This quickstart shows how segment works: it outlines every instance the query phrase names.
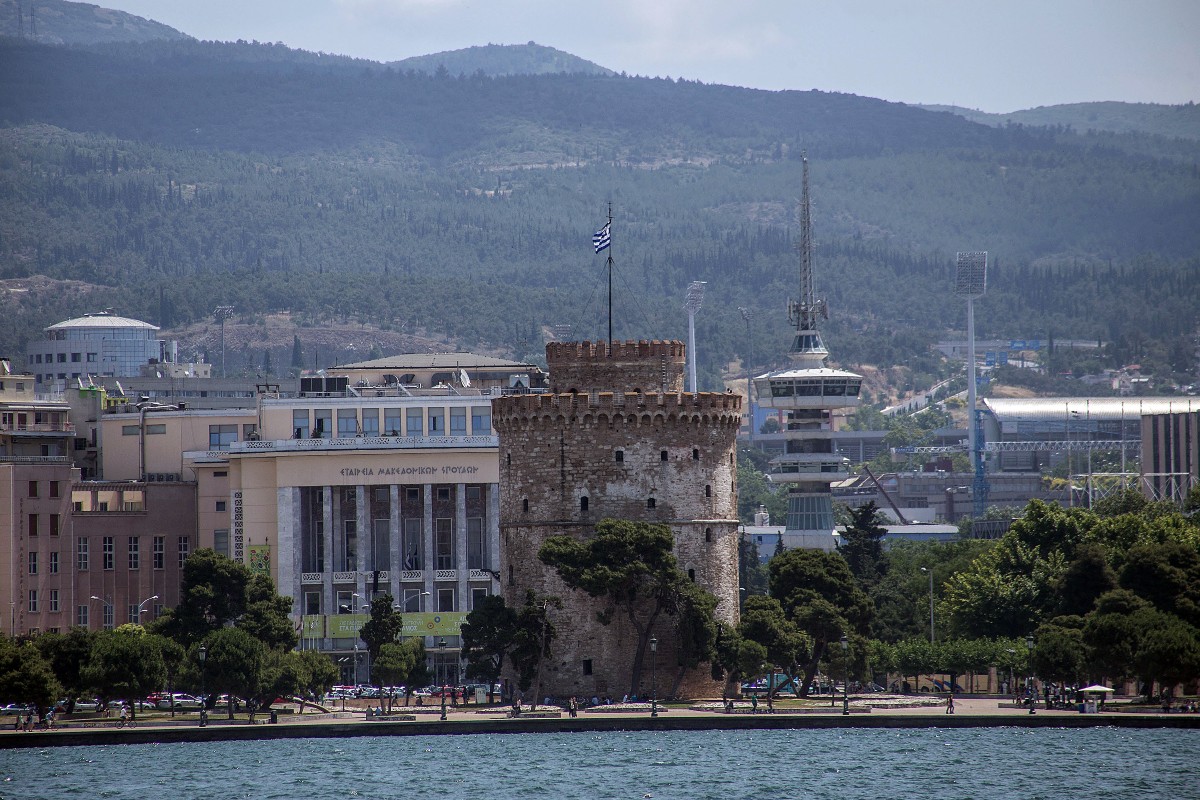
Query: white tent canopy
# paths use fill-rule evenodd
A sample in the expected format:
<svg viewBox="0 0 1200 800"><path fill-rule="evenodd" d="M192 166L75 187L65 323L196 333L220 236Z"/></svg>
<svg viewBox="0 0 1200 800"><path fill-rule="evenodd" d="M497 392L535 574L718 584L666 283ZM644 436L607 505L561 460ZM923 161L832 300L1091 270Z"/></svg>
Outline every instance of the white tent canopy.
<svg viewBox="0 0 1200 800"><path fill-rule="evenodd" d="M1096 684L1098 685L1093 685L1082 688L1080 691L1085 692L1097 693L1102 692L1114 692L1115 690L1111 688L1103 686Z"/></svg>

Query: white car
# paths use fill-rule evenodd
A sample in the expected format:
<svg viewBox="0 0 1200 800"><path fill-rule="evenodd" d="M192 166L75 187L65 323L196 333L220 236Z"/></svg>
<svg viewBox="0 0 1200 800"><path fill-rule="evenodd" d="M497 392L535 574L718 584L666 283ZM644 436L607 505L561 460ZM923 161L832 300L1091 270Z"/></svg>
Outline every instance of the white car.
<svg viewBox="0 0 1200 800"><path fill-rule="evenodd" d="M189 694L177 693L173 695L168 695L158 700L156 706L160 709L170 709L172 706L172 696L174 700L174 707L177 709L198 709L202 707L202 702L197 698Z"/></svg>

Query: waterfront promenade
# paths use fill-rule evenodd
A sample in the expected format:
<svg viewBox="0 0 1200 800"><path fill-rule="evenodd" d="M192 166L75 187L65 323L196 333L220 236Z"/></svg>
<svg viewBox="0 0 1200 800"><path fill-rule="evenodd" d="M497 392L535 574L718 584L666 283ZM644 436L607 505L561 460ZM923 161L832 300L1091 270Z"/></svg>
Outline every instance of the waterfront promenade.
<svg viewBox="0 0 1200 800"><path fill-rule="evenodd" d="M657 717L651 717L648 707L606 707L602 710L582 711L574 718L554 708L511 718L504 706L447 708L447 719L442 722L440 706L398 707L391 716L375 717L363 709L327 713L279 714L277 724L269 724L269 716L260 714L252 725L243 717L232 722L213 714L207 727L200 727L195 716L175 720L154 716L137 722L135 727L118 728L115 720L100 718L68 719L51 731L15 732L9 722L0 733L0 748L240 740L499 733L566 732L657 730L752 730L872 728L969 728L992 727L1078 728L1104 727L1200 729L1200 714L1167 713L1145 708L1133 710L1112 702L1106 712L1082 715L1076 710L1048 710L1041 707L1032 715L997 698L956 698L954 715L946 714L945 705L930 698L896 698L890 707L870 707L866 704L888 700L872 698L851 702L851 713L843 716L841 703L799 709L782 707L770 714L762 703L754 713L743 702L733 714L722 711L719 702L686 707L675 705L664 706Z"/></svg>

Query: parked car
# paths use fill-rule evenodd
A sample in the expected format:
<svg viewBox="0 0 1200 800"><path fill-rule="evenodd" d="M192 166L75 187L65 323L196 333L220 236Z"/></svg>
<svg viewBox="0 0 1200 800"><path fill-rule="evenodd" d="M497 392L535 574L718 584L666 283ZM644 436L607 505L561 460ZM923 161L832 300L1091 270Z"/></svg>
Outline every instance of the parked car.
<svg viewBox="0 0 1200 800"><path fill-rule="evenodd" d="M200 709L202 705L202 701L194 696L189 694L176 693L173 695L167 694L157 701L156 705L158 709L169 709L172 705L172 696L174 699L174 707L177 709Z"/></svg>
<svg viewBox="0 0 1200 800"><path fill-rule="evenodd" d="M76 699L73 710L74 713L85 712L95 712L99 710L101 704L99 700L95 698L85 699Z"/></svg>
<svg viewBox="0 0 1200 800"><path fill-rule="evenodd" d="M21 715L34 710L31 706L21 703L11 703L0 707L0 715Z"/></svg>

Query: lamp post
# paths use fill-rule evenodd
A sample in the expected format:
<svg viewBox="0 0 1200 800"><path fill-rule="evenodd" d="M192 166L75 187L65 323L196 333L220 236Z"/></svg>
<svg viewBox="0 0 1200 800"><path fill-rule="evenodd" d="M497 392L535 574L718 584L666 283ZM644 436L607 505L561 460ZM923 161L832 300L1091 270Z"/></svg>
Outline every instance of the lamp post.
<svg viewBox="0 0 1200 800"><path fill-rule="evenodd" d="M93 595L89 599L102 602L106 609L114 608L113 604L109 599L94 595ZM102 614L102 620L101 624L102 628L107 624ZM115 615L115 608L114 610L114 617Z"/></svg>
<svg viewBox="0 0 1200 800"><path fill-rule="evenodd" d="M353 663L353 682L355 689L356 694L358 690L358 674L359 652L360 651L358 643L356 639L353 649L354 650Z"/></svg>
<svg viewBox="0 0 1200 800"><path fill-rule="evenodd" d="M137 624L140 624L140 616L145 610L144 606L150 602L159 599L159 595L154 595L140 602L137 607L136 618Z"/></svg>
<svg viewBox="0 0 1200 800"><path fill-rule="evenodd" d="M920 567L921 571L927 573L929 578L929 606L930 628L930 638L931 644L935 642L934 611L933 574L933 570L925 567Z"/></svg>
<svg viewBox="0 0 1200 800"><path fill-rule="evenodd" d="M652 656L652 696L651 717L658 717L657 703L656 686L657 639L652 637L649 642Z"/></svg>
<svg viewBox="0 0 1200 800"><path fill-rule="evenodd" d="M201 643L198 652L198 657L200 666L201 678L201 694L200 727L205 727L207 724L207 702L206 693L205 668L207 653L207 648Z"/></svg>
<svg viewBox="0 0 1200 800"><path fill-rule="evenodd" d="M447 721L447 716L446 695L447 687L443 678L442 682L441 701L441 721ZM438 645L444 662L444 654L448 644L443 636L439 641Z"/></svg>
<svg viewBox="0 0 1200 800"><path fill-rule="evenodd" d="M1034 639L1032 635L1026 636L1026 645L1029 652L1030 661L1029 668L1030 677L1029 678L1029 695L1030 699L1029 714L1032 715L1036 714L1035 708L1037 696L1034 687L1034 675L1032 659L1032 654L1034 646Z"/></svg>
<svg viewBox="0 0 1200 800"><path fill-rule="evenodd" d="M843 708L842 712L843 716L849 716L848 695L848 671L849 667L848 660L848 641L847 636L843 633L840 639L843 657L844 669L843 702Z"/></svg>

